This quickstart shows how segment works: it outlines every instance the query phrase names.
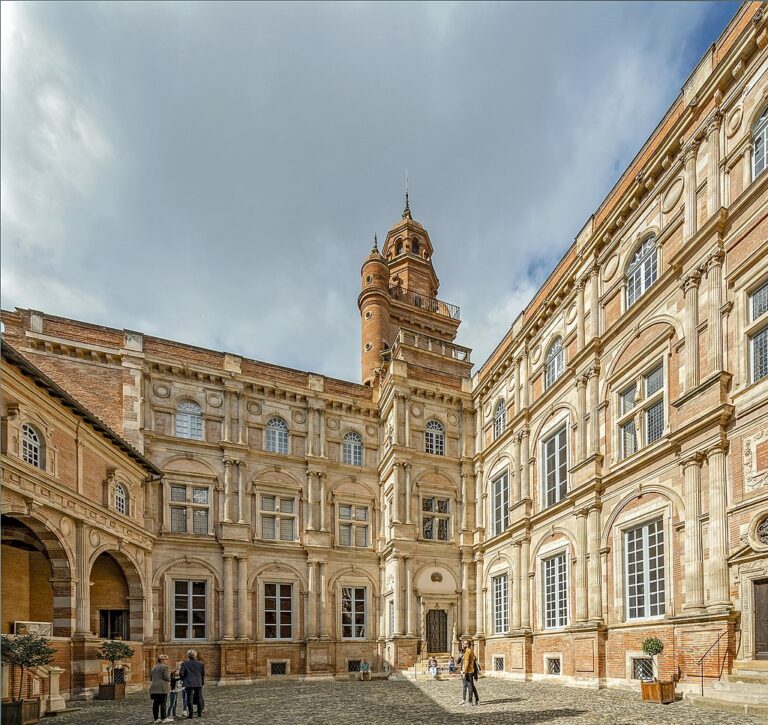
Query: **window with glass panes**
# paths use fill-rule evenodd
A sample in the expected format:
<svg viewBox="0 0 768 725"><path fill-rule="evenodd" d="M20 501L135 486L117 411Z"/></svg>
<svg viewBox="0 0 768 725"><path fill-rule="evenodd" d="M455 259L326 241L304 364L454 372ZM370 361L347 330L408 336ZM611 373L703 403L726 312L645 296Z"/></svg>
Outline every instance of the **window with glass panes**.
<svg viewBox="0 0 768 725"><path fill-rule="evenodd" d="M508 474L506 471L493 480L491 485L492 491L493 525L493 534L498 535L507 529L509 521L509 489Z"/></svg>
<svg viewBox="0 0 768 725"><path fill-rule="evenodd" d="M170 530L174 533L210 534L210 487L172 483L170 487Z"/></svg>
<svg viewBox="0 0 768 725"><path fill-rule="evenodd" d="M432 496L422 498L422 528L423 538L431 540L448 541L450 536L450 499Z"/></svg>
<svg viewBox="0 0 768 725"><path fill-rule="evenodd" d="M173 583L174 591L173 618L175 639L206 639L207 633L207 600L206 593L207 581L183 580L175 580Z"/></svg>
<svg viewBox="0 0 768 725"><path fill-rule="evenodd" d="M756 382L768 376L768 281L749 295L749 315L750 323L748 331L750 358L751 381Z"/></svg>
<svg viewBox="0 0 768 725"><path fill-rule="evenodd" d="M344 464L358 466L363 466L363 445L362 438L357 432L349 432L345 434L343 442L342 459Z"/></svg>
<svg viewBox="0 0 768 725"><path fill-rule="evenodd" d="M663 523L661 519L625 532L627 619L636 619L661 616L665 614L665 557Z"/></svg>
<svg viewBox="0 0 768 725"><path fill-rule="evenodd" d="M567 440L567 426L564 426L543 441L543 469L545 506L550 506L558 502L565 496L567 489L567 469L568 463Z"/></svg>
<svg viewBox="0 0 768 725"><path fill-rule="evenodd" d="M177 405L176 412L176 421L175 428L177 437L199 440L203 440L203 418L201 406L193 401L182 401Z"/></svg>
<svg viewBox="0 0 768 725"><path fill-rule="evenodd" d="M503 398L498 401L496 406L494 418L494 439L499 438L506 428L507 422L507 416L506 405Z"/></svg>
<svg viewBox="0 0 768 725"><path fill-rule="evenodd" d="M439 455L441 456L445 455L445 437L443 425L436 420L427 421L425 432L425 452L429 454Z"/></svg>
<svg viewBox="0 0 768 725"><path fill-rule="evenodd" d="M566 554L562 553L544 560L542 565L543 571L544 597L544 628L554 628L566 626L568 621L567 584Z"/></svg>
<svg viewBox="0 0 768 725"><path fill-rule="evenodd" d="M626 272L626 308L630 308L655 282L657 278L657 249L655 236L649 236L634 253Z"/></svg>
<svg viewBox="0 0 768 725"><path fill-rule="evenodd" d="M296 507L295 498L263 494L259 496L260 506L261 538L271 540L294 541L296 537Z"/></svg>
<svg viewBox="0 0 768 725"><path fill-rule="evenodd" d="M23 424L21 431L21 439L22 443L21 450L22 460L31 465L39 468L43 468L42 447L40 436L34 428L27 424Z"/></svg>
<svg viewBox="0 0 768 725"><path fill-rule="evenodd" d="M564 370L564 349L562 344L562 340L558 337L550 347L546 355L545 370L545 389L549 388L562 374Z"/></svg>
<svg viewBox="0 0 768 725"><path fill-rule="evenodd" d="M622 389L618 397L618 415L619 449L621 459L631 456L641 448L658 440L663 436L665 429L665 384L663 364L658 364L647 372L641 375L630 385Z"/></svg>
<svg viewBox="0 0 768 725"><path fill-rule="evenodd" d="M768 165L768 107L766 107L753 127L753 153L752 157L753 163L753 179L755 179L762 173L763 173Z"/></svg>
<svg viewBox="0 0 768 725"><path fill-rule="evenodd" d="M122 484L118 483L115 488L115 508L118 513L125 514L127 513L127 496L126 491Z"/></svg>
<svg viewBox="0 0 768 725"><path fill-rule="evenodd" d="M494 577L492 581L494 624L494 632L497 634L507 633L509 627L508 598L508 576L507 573Z"/></svg>
<svg viewBox="0 0 768 725"><path fill-rule="evenodd" d="M264 583L264 639L292 639L293 586L289 583Z"/></svg>
<svg viewBox="0 0 768 725"><path fill-rule="evenodd" d="M340 546L364 548L369 547L369 508L365 506L358 506L351 504L338 504L338 524L339 528L338 539Z"/></svg>
<svg viewBox="0 0 768 725"><path fill-rule="evenodd" d="M266 451L284 455L288 455L289 449L289 435L287 423L281 418L274 417L268 420L266 427Z"/></svg>
<svg viewBox="0 0 768 725"><path fill-rule="evenodd" d="M342 638L365 638L366 634L366 587L360 587L344 586L342 589L341 606L342 624Z"/></svg>

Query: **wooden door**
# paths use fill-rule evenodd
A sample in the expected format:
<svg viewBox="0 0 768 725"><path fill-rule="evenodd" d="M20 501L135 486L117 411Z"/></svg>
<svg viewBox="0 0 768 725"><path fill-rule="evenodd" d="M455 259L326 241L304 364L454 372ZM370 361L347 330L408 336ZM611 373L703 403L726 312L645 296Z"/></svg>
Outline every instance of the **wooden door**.
<svg viewBox="0 0 768 725"><path fill-rule="evenodd" d="M442 653L448 651L447 618L447 612L442 610L429 610L427 614L427 623L426 621L428 651L431 653Z"/></svg>
<svg viewBox="0 0 768 725"><path fill-rule="evenodd" d="M755 643L755 658L768 660L768 579L754 582L754 621Z"/></svg>

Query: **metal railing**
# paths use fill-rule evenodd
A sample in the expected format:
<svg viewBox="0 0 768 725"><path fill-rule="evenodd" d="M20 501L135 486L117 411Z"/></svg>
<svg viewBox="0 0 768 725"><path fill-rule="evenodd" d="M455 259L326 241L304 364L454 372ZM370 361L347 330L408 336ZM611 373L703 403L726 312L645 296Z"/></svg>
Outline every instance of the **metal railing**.
<svg viewBox="0 0 768 725"><path fill-rule="evenodd" d="M427 311L436 313L456 320L460 320L460 307L413 291L400 286L389 287L389 294L393 299Z"/></svg>
<svg viewBox="0 0 768 725"><path fill-rule="evenodd" d="M715 646L717 646L718 680L719 682L722 672L722 668L720 662L720 646L719 644L721 639L729 633L725 632L722 632L697 662L700 668L700 690L702 697L704 694L704 662L706 658Z"/></svg>

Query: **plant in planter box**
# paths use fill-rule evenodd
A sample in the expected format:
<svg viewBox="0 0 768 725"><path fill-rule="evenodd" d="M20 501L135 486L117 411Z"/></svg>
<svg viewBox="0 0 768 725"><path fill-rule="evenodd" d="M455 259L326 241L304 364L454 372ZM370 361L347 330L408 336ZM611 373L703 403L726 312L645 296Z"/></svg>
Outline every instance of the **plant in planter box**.
<svg viewBox="0 0 768 725"><path fill-rule="evenodd" d="M25 676L29 669L50 664L56 651L49 646L49 640L41 635L32 633L13 636L2 634L2 660L7 666L20 668L18 695L11 703L4 703L2 710L2 725L25 725L38 722L40 718L40 699L24 700L23 696L24 692Z"/></svg>
<svg viewBox="0 0 768 725"><path fill-rule="evenodd" d="M647 681L643 680L641 684L642 700L664 704L674 702L675 698L675 686L673 681L661 682L658 678L658 673L656 657L663 652L664 646L663 642L659 639L655 637L651 637L644 640L642 647L642 652L652 658L653 667L656 671L653 681Z"/></svg>
<svg viewBox="0 0 768 725"><path fill-rule="evenodd" d="M117 668L117 664L132 657L134 653L133 648L123 641L118 639L113 640L104 640L96 655L101 659L109 663L107 668L109 676L109 684L105 685L99 684L99 699L121 699L125 697L125 682L115 682L115 672Z"/></svg>

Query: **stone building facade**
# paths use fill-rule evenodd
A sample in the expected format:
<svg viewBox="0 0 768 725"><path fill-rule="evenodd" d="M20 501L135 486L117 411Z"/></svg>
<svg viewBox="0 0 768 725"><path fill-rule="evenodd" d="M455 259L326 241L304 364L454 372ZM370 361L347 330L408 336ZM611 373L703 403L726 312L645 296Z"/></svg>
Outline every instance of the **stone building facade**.
<svg viewBox="0 0 768 725"><path fill-rule="evenodd" d="M163 471L143 484L131 513L146 539L140 564L130 632L147 662L161 649L178 660L191 644L203 653L217 682L234 683L281 675L344 676L365 656L377 671L405 670L428 652L454 650L459 638L473 638L489 674L521 678L550 678L590 686L636 683L650 664L639 649L644 638L657 635L666 645L656 665L684 686L768 653L764 623L768 618L768 172L768 25L760 6L746 3L704 57L657 129L494 352L473 377L469 349L456 344L460 310L439 299L432 240L406 207L380 248L375 244L361 269L361 385L162 339L20 309L3 313L5 339ZM102 609L92 598L79 617L93 642ZM55 518L42 519L26 514L51 541L67 539ZM86 578L90 563L62 545L69 566ZM108 527L115 501L102 496L98 505ZM102 574L91 570L92 593Z"/></svg>

